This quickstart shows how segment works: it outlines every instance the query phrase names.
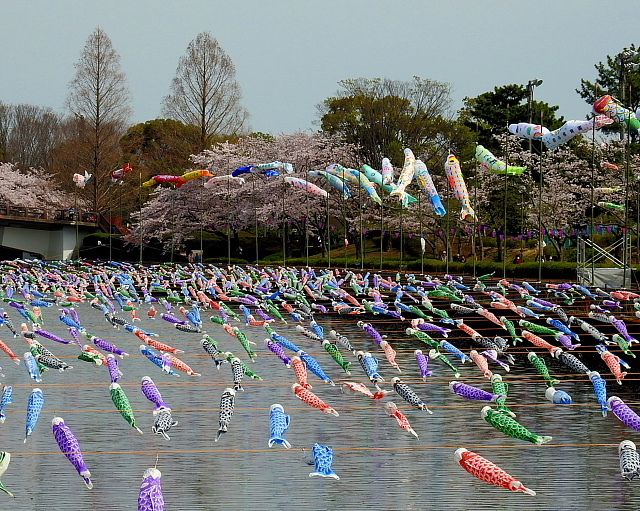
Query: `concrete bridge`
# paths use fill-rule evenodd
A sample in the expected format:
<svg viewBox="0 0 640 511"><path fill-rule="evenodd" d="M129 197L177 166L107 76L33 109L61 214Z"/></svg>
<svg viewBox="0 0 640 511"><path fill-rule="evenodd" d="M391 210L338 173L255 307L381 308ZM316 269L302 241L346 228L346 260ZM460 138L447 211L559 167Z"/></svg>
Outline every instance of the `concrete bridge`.
<svg viewBox="0 0 640 511"><path fill-rule="evenodd" d="M7 253L8 258L19 257L27 258L34 257L41 257L48 260L69 260L82 243L83 239L86 235L100 231L99 216L95 212L70 210L52 210L44 208L30 207L22 207L0 204L0 257L4 258L3 252ZM22 250L23 254L15 253Z"/></svg>

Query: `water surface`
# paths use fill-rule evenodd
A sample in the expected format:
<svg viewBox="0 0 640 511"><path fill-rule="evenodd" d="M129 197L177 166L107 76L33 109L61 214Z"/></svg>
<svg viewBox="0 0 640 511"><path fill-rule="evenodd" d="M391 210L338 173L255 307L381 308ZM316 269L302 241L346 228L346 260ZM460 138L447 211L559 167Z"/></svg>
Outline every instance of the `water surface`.
<svg viewBox="0 0 640 511"><path fill-rule="evenodd" d="M47 371L41 384L33 384L24 368L0 356L5 376L1 382L15 387L6 422L0 425L0 449L12 452L12 461L1 481L17 495L14 500L0 493L0 509L114 511L135 509L142 472L153 465L160 469L167 510L263 509L284 511L329 510L485 510L506 509L532 510L639 509L640 482L620 478L616 445L625 438L640 442L637 432L626 427L613 416L603 418L586 379L565 375L559 387L573 396L574 406L554 406L544 399L545 386L528 365L515 366L510 373L496 369L510 385L509 401L522 424L537 434L554 436L552 443L538 447L501 434L479 417L483 403L470 402L449 392L448 384L453 378L450 369L436 362L430 363L435 375L427 382L420 381L412 350L421 347L399 332L397 325L376 323L396 347L403 378L428 403L433 415L411 408L392 392L380 403L361 395L348 395L310 375L313 391L341 414L337 419L301 403L290 390L295 375L262 344L266 334L261 327L240 327L256 345L258 357L252 368L265 380L244 380L245 391L237 393L235 413L228 431L216 444L220 395L232 382L230 365L225 364L218 370L199 345L201 335L178 332L168 322L147 319L145 306L139 312L143 327L160 334L159 339L187 352L180 357L203 376L168 376L138 353L139 340L124 330L116 330L104 321L102 314L82 303L78 309L86 330L132 353L121 362L121 384L128 395L144 435L140 435L122 419L110 400L108 369L70 358L65 360L75 367L63 373ZM488 458L538 493L534 498L498 488L474 478L457 464L452 453L461 446ZM61 416L79 438L95 487L90 491L60 451L51 433L51 418ZM139 390L142 376L151 375L179 423L168 441L152 433L152 407ZM333 328L349 336L356 348L373 350L380 360L380 372L388 381L397 374L368 336L354 325L357 318L317 316L317 321L328 331ZM346 376L317 343L296 333L292 324L275 323L274 328L316 357L335 382ZM281 403L292 420L286 436L293 449L268 448L269 408L272 403ZM334 448L334 469L341 479L310 478L309 451L315 442ZM26 403L32 387L42 388L46 403L34 434L23 445ZM205 328L222 346L248 361L239 342L217 325L205 322ZM381 406L392 399L408 417L419 439L400 429ZM459 380L490 390L489 383L475 366L457 364L463 374ZM67 329L57 320L57 309L46 309L44 328L69 339ZM41 339L58 356L76 357L78 348ZM3 327L0 336L20 357L27 346L21 338L13 339ZM351 379L368 383L354 356L341 349L353 362ZM640 409L640 405L623 393L630 406ZM610 392L624 389L609 381ZM19 317L9 310L17 325ZM203 312L205 321L212 312Z"/></svg>

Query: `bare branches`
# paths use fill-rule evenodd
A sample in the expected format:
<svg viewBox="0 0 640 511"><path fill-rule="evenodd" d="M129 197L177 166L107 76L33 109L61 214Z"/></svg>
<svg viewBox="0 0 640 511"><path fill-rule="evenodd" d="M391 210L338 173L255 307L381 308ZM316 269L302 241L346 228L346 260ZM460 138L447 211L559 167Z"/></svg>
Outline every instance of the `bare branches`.
<svg viewBox="0 0 640 511"><path fill-rule="evenodd" d="M201 150L208 148L213 137L220 134L236 134L242 131L248 118L248 113L240 104L242 97L241 90L235 78L235 67L229 57L208 32L202 32L188 45L186 54L180 58L174 79L171 85L171 93L164 98L163 112L168 116L181 121L188 125L199 126L201 135Z"/></svg>
<svg viewBox="0 0 640 511"><path fill-rule="evenodd" d="M50 167L52 160L51 152L60 140L59 126L61 121L60 117L51 108L25 104L13 105L0 105L0 160L14 163L24 168L33 167Z"/></svg>
<svg viewBox="0 0 640 511"><path fill-rule="evenodd" d="M126 128L126 124L130 114L130 95L125 83L125 77L120 68L120 59L109 38L103 30L98 28L89 37L79 60L76 64L76 75L71 82L67 105L74 117L70 129L74 133L72 146L78 150L66 155L73 171L81 171L86 170L93 175L93 208L100 212L108 202L109 172L115 168L120 158L119 140ZM65 179L71 179L70 175L61 177Z"/></svg>
<svg viewBox="0 0 640 511"><path fill-rule="evenodd" d="M127 121L131 111L129 106L130 100L129 91L125 83L125 77L120 68L120 57L113 48L110 39L104 31L98 28L89 37L79 60L75 65L76 74L70 85L70 93L67 99L67 106L73 115L83 118L97 130L104 125L112 125L123 128Z"/></svg>

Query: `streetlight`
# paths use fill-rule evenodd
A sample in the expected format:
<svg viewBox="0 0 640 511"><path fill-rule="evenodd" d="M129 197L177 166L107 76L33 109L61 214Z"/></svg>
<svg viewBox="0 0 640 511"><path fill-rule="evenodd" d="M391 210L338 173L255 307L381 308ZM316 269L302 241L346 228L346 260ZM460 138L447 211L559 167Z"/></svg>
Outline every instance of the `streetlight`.
<svg viewBox="0 0 640 511"><path fill-rule="evenodd" d="M543 250L542 217L541 218L542 196L542 165L540 165L539 175L538 206L538 261L539 265L538 272L538 280L541 281ZM534 89L543 83L542 79L535 78L527 82L528 100L528 109L529 123L532 124L533 120L533 109ZM532 153L532 140L529 138L529 152ZM540 159L542 159L542 147L540 153ZM542 114L541 116L541 125L542 123Z"/></svg>
<svg viewBox="0 0 640 511"><path fill-rule="evenodd" d="M528 121L531 125L532 121L532 114L533 114L532 110L534 95L534 89L543 83L542 79L535 78L528 81L527 85L528 99ZM532 141L533 140L529 139L529 152L532 148Z"/></svg>

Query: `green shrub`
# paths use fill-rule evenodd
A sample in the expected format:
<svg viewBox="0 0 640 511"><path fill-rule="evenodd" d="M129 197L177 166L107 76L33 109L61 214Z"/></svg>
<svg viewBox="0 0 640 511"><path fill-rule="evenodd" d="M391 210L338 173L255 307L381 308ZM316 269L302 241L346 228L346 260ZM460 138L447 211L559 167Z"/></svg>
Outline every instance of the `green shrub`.
<svg viewBox="0 0 640 511"><path fill-rule="evenodd" d="M206 264L212 264L218 266L226 266L228 263L232 265L246 265L248 260L235 258L228 259L225 257L218 257L206 258L202 261Z"/></svg>
<svg viewBox="0 0 640 511"><path fill-rule="evenodd" d="M448 273L459 276L480 276L486 274L494 273L496 277L503 277L503 263L484 260L474 262L470 260L465 263L447 262L431 258L422 260L413 258L405 258L402 262L397 258L390 259L382 257L382 270L393 271L420 272L423 268L425 274L442 275ZM555 279L574 280L576 275L576 262L558 262L542 262L542 280ZM504 266L504 274L509 279L538 280L539 264L533 261L520 264L509 263ZM380 269L380 259L378 255L367 257L364 261L364 269L375 271ZM320 268L329 266L329 258L317 256L309 256L309 265ZM276 266L282 263L282 253L269 256L261 260L261 264ZM303 267L307 265L307 257L286 258L287 266ZM346 263L347 268L359 269L361 265L361 259L349 254ZM331 257L331 268L342 268L346 265L344 257ZM227 258L212 258L204 261L220 265L227 265ZM232 259L231 264L247 264L247 260ZM606 264L601 264L597 267L606 267Z"/></svg>
<svg viewBox="0 0 640 511"><path fill-rule="evenodd" d="M483 237L483 244L485 247L492 248L496 248L497 246L497 238L491 237L493 236Z"/></svg>
<svg viewBox="0 0 640 511"><path fill-rule="evenodd" d="M87 235L83 237L83 242L88 245L91 244L96 245L98 240L104 243L106 239L108 244L109 238L116 239L121 239L122 235L118 234L114 234L106 233L98 232L100 233L92 233Z"/></svg>
<svg viewBox="0 0 640 511"><path fill-rule="evenodd" d="M564 251L563 258L565 262L576 262L577 260L577 255L578 253L577 248L569 248Z"/></svg>

